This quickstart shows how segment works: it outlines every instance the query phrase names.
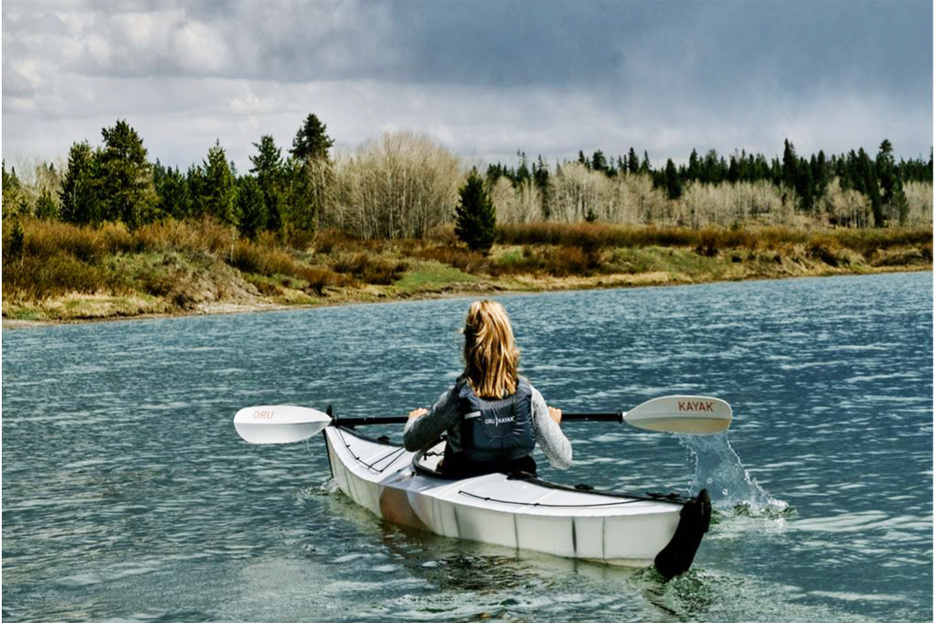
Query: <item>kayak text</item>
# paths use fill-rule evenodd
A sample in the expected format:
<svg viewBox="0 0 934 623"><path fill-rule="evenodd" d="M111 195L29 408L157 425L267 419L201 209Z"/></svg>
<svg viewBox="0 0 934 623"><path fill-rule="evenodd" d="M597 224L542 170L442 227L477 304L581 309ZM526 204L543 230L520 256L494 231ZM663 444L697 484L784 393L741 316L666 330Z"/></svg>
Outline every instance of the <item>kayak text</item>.
<svg viewBox="0 0 934 623"><path fill-rule="evenodd" d="M714 402L683 401L678 401L678 411L695 411L714 412Z"/></svg>

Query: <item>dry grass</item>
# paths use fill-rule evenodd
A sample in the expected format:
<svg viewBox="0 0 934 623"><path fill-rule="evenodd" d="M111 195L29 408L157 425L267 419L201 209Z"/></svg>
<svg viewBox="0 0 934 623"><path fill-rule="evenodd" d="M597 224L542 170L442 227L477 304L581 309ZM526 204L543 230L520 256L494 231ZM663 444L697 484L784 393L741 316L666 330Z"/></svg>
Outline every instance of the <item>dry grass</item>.
<svg viewBox="0 0 934 623"><path fill-rule="evenodd" d="M271 300L280 303L313 302L323 297L351 300L355 297L404 295L408 291L444 291L455 282L500 287L504 283L617 283L635 283L639 274L667 275L675 282L901 269L931 268L932 234L930 226L873 230L791 228L774 226L750 229L661 227L594 224L529 223L500 226L498 243L488 255L472 252L456 242L451 226L436 227L427 238L383 241L356 238L334 230L320 231L312 242L313 253L297 251L268 233L253 241L238 238L235 231L211 221L169 221L149 224L132 231L120 224L78 227L58 222L24 218L3 221L3 310L57 309L58 302L77 296L102 301L144 300L145 306L112 303L115 316L137 309L186 310L247 301ZM12 236L17 222L22 233L21 243ZM72 304L66 317L76 317Z"/></svg>

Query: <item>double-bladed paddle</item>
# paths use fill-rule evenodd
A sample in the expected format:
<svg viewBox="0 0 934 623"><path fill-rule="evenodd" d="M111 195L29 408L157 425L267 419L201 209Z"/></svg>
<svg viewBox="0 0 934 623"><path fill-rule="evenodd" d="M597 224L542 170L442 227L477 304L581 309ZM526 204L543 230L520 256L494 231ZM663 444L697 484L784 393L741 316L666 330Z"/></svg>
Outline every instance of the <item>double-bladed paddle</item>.
<svg viewBox="0 0 934 623"><path fill-rule="evenodd" d="M641 429L686 434L707 435L721 432L729 428L732 418L732 410L728 403L718 398L703 396L674 395L655 398L640 404L628 412L618 411L614 413L567 413L562 415L562 422L579 421L607 421L624 422ZM408 416L374 417L346 417L334 418L316 409L287 405L246 407L235 414L234 425L239 435L250 444L275 444L299 442L310 438L332 424L349 427L384 424L405 424Z"/></svg>

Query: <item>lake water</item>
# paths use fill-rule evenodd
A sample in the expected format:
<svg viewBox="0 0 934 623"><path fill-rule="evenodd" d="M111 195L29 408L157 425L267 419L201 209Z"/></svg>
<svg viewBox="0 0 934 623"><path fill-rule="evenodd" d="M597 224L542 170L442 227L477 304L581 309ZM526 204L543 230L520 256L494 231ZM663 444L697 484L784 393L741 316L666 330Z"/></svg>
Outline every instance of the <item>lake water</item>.
<svg viewBox="0 0 934 623"><path fill-rule="evenodd" d="M552 404L570 411L625 410L651 397L672 393L708 393L732 403L735 419L729 434L693 440L606 423L565 424L576 454L569 472L542 469L544 478L632 491L711 489L717 513L690 572L666 584L655 573L525 554L396 529L371 516L335 491L321 439L289 446L250 446L238 438L231 423L235 411L248 405L284 403L333 408L343 415L399 415L433 401L457 375L466 299L351 306L232 316L192 317L4 330L2 347L3 621L341 621L369 620L684 621L932 621L932 278L931 273L502 296L515 325L525 373Z"/></svg>

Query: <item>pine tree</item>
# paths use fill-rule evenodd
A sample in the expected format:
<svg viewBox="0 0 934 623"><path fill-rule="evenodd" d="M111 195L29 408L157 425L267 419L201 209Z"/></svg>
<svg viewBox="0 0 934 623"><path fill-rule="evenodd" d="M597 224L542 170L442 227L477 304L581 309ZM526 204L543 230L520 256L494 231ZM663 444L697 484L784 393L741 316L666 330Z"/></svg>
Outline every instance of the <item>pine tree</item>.
<svg viewBox="0 0 934 623"><path fill-rule="evenodd" d="M125 120L118 120L113 128L103 128L104 147L95 155L100 167L95 167L95 173L99 173L99 198L101 206L101 215L104 220L122 221L131 229L152 219L156 203L158 199L155 190L151 165L147 161L147 151L140 136Z"/></svg>
<svg viewBox="0 0 934 623"><path fill-rule="evenodd" d="M14 223L11 233L9 247L3 249L4 253L4 261L11 260L18 260L22 255L24 247L24 231L18 217Z"/></svg>
<svg viewBox="0 0 934 623"><path fill-rule="evenodd" d="M101 221L101 216L97 196L97 186L99 181L95 171L97 164L90 145L86 142L72 144L69 153L67 168L59 193L61 206L60 217L63 221L75 224L97 223Z"/></svg>
<svg viewBox="0 0 934 623"><path fill-rule="evenodd" d="M250 239L255 239L256 235L266 224L266 204L263 191L257 179L251 176L244 176L238 182L236 197L237 224L239 232Z"/></svg>
<svg viewBox="0 0 934 623"><path fill-rule="evenodd" d="M161 217L172 217L178 219L188 218L192 212L192 199L186 178L176 166L174 169L165 167L157 160L153 166L154 182L159 201L158 206L158 211Z"/></svg>
<svg viewBox="0 0 934 623"><path fill-rule="evenodd" d="M250 171L256 175L256 181L263 196L264 206L263 214L264 221L258 224L259 229L280 230L282 225L280 206L282 199L286 168L281 155L281 151L276 145L272 136L263 135L259 143L252 144L258 149L257 155L249 157L252 164Z"/></svg>
<svg viewBox="0 0 934 623"><path fill-rule="evenodd" d="M650 159L647 151L644 151L644 157L641 164L639 168L639 173L652 174L652 169Z"/></svg>
<svg viewBox="0 0 934 623"><path fill-rule="evenodd" d="M672 200L679 199L682 195L682 187L679 175L676 167L672 160L668 158L665 171L665 178L667 194L668 198Z"/></svg>
<svg viewBox="0 0 934 623"><path fill-rule="evenodd" d="M533 162L533 180L535 185L538 189L541 197L541 212L543 220L548 220L551 215L551 193L550 176L548 168L541 155L539 155L537 165Z"/></svg>
<svg viewBox="0 0 934 623"><path fill-rule="evenodd" d="M893 147L889 140L885 139L880 146L880 150L875 162L879 186L881 190L883 207L886 219L892 214L897 218L900 225L904 225L907 218L908 210L907 198L904 193L902 181L899 176L894 160Z"/></svg>
<svg viewBox="0 0 934 623"><path fill-rule="evenodd" d="M314 231L320 214L326 211L332 202L334 179L334 175L328 151L334 142L326 133L326 126L313 114L309 114L294 140L290 153L294 160L304 165L304 181L294 177L295 167L291 165L286 167L286 183L289 187L283 208L282 221L292 232L300 232L304 238ZM274 211L270 211L270 229L273 223Z"/></svg>
<svg viewBox="0 0 934 623"><path fill-rule="evenodd" d="M485 253L491 249L495 239L496 227L496 217L494 205L483 185L483 181L474 168L469 175L464 185L459 189L460 201L455 210L455 235L473 251L481 251Z"/></svg>
<svg viewBox="0 0 934 623"><path fill-rule="evenodd" d="M319 159L329 159L328 151L334 142L326 133L326 125L314 114L309 114L306 118L304 123L295 136L290 154L298 160Z"/></svg>
<svg viewBox="0 0 934 623"><path fill-rule="evenodd" d="M601 150L596 150L593 155L591 161L591 168L595 171L602 172L606 172L607 168L607 162L605 156Z"/></svg>
<svg viewBox="0 0 934 623"><path fill-rule="evenodd" d="M203 169L203 183L200 189L200 200L202 207L202 213L212 217L224 224L234 224L235 178L227 159L225 151L221 146L218 139L214 146L210 148Z"/></svg>
<svg viewBox="0 0 934 623"><path fill-rule="evenodd" d="M48 189L42 191L36 202L35 211L36 218L46 220L51 220L56 218L59 213L59 208Z"/></svg>

